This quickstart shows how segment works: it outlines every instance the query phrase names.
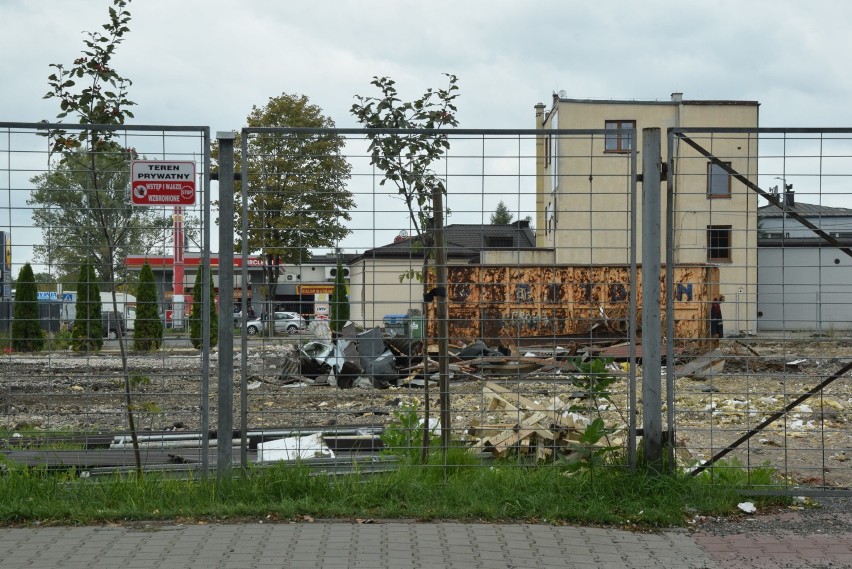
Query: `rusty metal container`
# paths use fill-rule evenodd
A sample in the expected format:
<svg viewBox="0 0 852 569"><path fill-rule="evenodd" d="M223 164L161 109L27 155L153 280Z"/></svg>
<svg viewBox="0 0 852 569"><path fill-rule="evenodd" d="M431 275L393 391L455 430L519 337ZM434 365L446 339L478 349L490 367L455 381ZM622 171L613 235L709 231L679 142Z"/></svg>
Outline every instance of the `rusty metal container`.
<svg viewBox="0 0 852 569"><path fill-rule="evenodd" d="M629 294L631 283L629 265L608 266L448 266L448 306L450 338L467 340L475 338L485 339L542 337L599 336L625 336L628 330ZM718 285L718 267L702 264L676 266L674 272L674 301L676 338L681 339L708 337L708 311L713 292ZM435 338L435 302L429 305L429 336ZM637 276L637 320L641 323L641 269ZM660 301L665 319L664 267L659 275L663 286Z"/></svg>

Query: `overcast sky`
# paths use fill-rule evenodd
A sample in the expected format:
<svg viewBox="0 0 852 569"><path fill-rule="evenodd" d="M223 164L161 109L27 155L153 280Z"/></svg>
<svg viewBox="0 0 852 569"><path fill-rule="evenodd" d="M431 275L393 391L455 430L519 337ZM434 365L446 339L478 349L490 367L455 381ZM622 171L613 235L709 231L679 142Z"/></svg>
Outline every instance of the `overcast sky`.
<svg viewBox="0 0 852 569"><path fill-rule="evenodd" d="M553 92L565 91L568 98L668 100L672 92L682 92L686 99L758 100L762 127L852 127L852 77L848 62L852 53L852 2L816 0L645 1L373 0L297 1L273 0L136 0L130 3L131 29L113 62L119 72L133 81L129 96L136 103L134 124L211 126L212 132L241 129L253 105L263 106L269 98L284 93L305 94L341 127L358 127L349 110L356 94L373 96L379 94L370 83L372 76L393 76L404 99L416 98L427 88L445 86L444 72L458 75L461 95L458 100L460 128L532 129L535 103L551 104ZM69 64L81 54L86 31L97 31L107 20L110 0L0 0L0 122L54 120L57 113L56 99L44 100L51 63Z"/></svg>
<svg viewBox="0 0 852 569"><path fill-rule="evenodd" d="M533 104L550 101L553 93L563 89L572 98L665 100L676 90L689 99L741 99L761 102L761 126L852 126L852 75L849 71L852 4L838 0L633 1L371 0L299 2L280 0L137 0L131 3L131 31L114 61L117 68L134 82L131 92L138 124L208 125L215 131L241 128L250 109L283 92L305 94L341 127L357 126L349 111L355 94L375 95L369 82L374 75L395 77L402 94L414 98L428 87L443 85L441 73L455 73L460 79L459 117L462 128L533 128ZM0 93L0 120L31 121L55 118L57 109L54 100L42 100L51 63L69 63L82 52L83 31L97 30L107 20L108 0L0 0L2 89Z"/></svg>

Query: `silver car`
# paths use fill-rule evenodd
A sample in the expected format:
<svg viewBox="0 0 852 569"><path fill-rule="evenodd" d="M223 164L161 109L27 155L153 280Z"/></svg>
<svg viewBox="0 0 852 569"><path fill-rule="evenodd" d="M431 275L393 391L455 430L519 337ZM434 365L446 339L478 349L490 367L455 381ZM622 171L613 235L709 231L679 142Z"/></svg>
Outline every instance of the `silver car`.
<svg viewBox="0 0 852 569"><path fill-rule="evenodd" d="M307 323L300 314L292 312L273 312L274 330L276 334L281 333L296 334L301 330L307 328ZM246 330L249 335L255 335L261 332L265 329L266 324L265 320L258 318L254 318L246 321Z"/></svg>

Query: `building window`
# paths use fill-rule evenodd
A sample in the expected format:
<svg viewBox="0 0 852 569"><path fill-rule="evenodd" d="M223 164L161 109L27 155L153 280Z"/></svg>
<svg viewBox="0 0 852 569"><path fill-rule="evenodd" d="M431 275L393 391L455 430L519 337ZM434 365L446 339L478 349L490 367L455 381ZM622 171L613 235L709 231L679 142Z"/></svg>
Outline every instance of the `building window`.
<svg viewBox="0 0 852 569"><path fill-rule="evenodd" d="M551 151L552 141L552 135L548 135L544 137L544 147L545 167L549 167L552 161Z"/></svg>
<svg viewBox="0 0 852 569"><path fill-rule="evenodd" d="M632 142L636 125L636 120L609 120L605 122L605 129L610 130L628 130L632 132L619 132L607 133L605 136L605 152L614 153L629 153L633 146Z"/></svg>
<svg viewBox="0 0 852 569"><path fill-rule="evenodd" d="M731 175L721 166L715 163L710 162L707 166L707 198L731 198ZM732 166L730 162L723 163L728 167Z"/></svg>
<svg viewBox="0 0 852 569"><path fill-rule="evenodd" d="M707 249L708 261L715 262L731 262L731 246L732 226L728 225L711 225L707 227Z"/></svg>
<svg viewBox="0 0 852 569"><path fill-rule="evenodd" d="M486 236L485 239L487 248L512 248L514 245L514 240L512 236Z"/></svg>

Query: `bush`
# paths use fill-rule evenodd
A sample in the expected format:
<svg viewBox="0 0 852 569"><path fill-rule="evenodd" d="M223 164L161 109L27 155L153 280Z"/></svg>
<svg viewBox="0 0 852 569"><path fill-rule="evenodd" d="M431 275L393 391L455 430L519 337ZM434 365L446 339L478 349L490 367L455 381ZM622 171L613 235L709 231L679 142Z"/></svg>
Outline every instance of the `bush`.
<svg viewBox="0 0 852 569"><path fill-rule="evenodd" d="M199 270L196 274L196 278L193 290L193 302L190 317L190 338L194 348L199 349L203 346L202 325L203 310L204 304L202 301L203 288L201 278L203 270ZM210 297L208 302L209 308L210 330L210 348L215 347L218 343L218 314L216 309L215 296L215 288L211 274L210 285Z"/></svg>
<svg viewBox="0 0 852 569"><path fill-rule="evenodd" d="M44 335L40 325L37 288L31 266L28 262L22 268L18 277L14 302L14 319L12 325L12 349L21 352L35 352L41 350L44 344Z"/></svg>
<svg viewBox="0 0 852 569"><path fill-rule="evenodd" d="M133 337L135 350L146 351L157 351L162 344L163 334L163 325L159 315L159 304L155 279L150 265L146 262L141 270L137 288L137 303Z"/></svg>
<svg viewBox="0 0 852 569"><path fill-rule="evenodd" d="M78 296L76 304L76 315L72 330L72 347L77 351L96 351L101 349L103 345L102 305L100 295L100 290L94 268L90 262L86 261L82 264L77 285Z"/></svg>

